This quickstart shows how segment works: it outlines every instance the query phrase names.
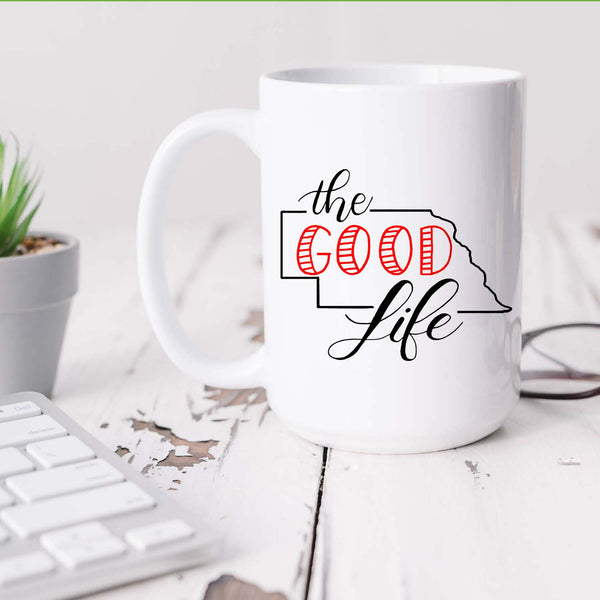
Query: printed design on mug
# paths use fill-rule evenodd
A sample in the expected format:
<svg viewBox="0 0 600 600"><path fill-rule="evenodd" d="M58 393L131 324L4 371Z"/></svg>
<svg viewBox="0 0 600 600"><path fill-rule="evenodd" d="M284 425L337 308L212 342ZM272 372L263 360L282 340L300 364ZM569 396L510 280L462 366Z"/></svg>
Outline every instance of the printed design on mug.
<svg viewBox="0 0 600 600"><path fill-rule="evenodd" d="M323 179L316 188L305 193L297 200L302 208L280 212L280 278L286 280L311 280L315 288L315 309L341 311L349 326L349 336L332 341L326 352L334 360L347 360L358 354L366 344L391 342L397 345L402 361L412 361L417 358L420 344L442 342L458 332L469 314L490 314L511 312L511 307L503 303L489 285L485 271L475 262L468 246L458 239L457 227L451 220L428 209L375 208L372 196L348 191L351 175L349 169L341 169L327 182Z"/></svg>

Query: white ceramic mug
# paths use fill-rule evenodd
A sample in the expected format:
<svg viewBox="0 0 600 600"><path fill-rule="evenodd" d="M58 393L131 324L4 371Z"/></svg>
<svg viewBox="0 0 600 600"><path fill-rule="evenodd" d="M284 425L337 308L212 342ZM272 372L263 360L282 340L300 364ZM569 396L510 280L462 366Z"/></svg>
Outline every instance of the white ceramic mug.
<svg viewBox="0 0 600 600"><path fill-rule="evenodd" d="M194 116L177 127L161 145L148 171L139 211L138 256L142 292L154 331L171 360L187 374L215 387L266 387L270 407L293 431L314 442L340 449L382 453L420 452L446 449L478 440L500 427L519 397L521 208L521 153L524 77L512 71L475 67L411 65L362 66L285 70L260 78L260 110L216 110ZM162 251L162 228L169 184L181 156L191 144L214 133L229 133L245 141L261 159L265 334L265 346L246 359L230 362L215 361L191 345L179 324L167 289Z"/></svg>

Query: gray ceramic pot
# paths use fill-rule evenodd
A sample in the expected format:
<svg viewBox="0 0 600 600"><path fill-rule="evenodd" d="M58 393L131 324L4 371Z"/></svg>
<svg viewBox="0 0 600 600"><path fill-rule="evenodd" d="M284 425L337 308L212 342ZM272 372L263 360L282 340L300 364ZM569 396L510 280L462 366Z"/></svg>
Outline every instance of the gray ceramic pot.
<svg viewBox="0 0 600 600"><path fill-rule="evenodd" d="M0 258L0 394L22 391L36 391L50 396L52 392L72 298L78 289L78 266L79 244L76 239L61 234L38 232L31 235L42 235L55 238L66 244L66 247L42 254Z"/></svg>

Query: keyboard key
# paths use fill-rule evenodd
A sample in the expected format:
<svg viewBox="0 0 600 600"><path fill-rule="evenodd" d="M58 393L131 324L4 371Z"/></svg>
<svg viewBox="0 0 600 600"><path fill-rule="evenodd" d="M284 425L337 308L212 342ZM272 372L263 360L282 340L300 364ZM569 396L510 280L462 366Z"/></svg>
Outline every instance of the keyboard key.
<svg viewBox="0 0 600 600"><path fill-rule="evenodd" d="M74 568L107 559L122 555L127 551L127 547L121 540L114 536L110 536L112 537L89 541L84 544L58 549L53 554L58 560L68 568Z"/></svg>
<svg viewBox="0 0 600 600"><path fill-rule="evenodd" d="M1 560L0 561L0 586L30 578L50 573L55 570L56 564L45 552L37 551Z"/></svg>
<svg viewBox="0 0 600 600"><path fill-rule="evenodd" d="M154 499L134 483L126 482L105 487L40 501L33 504L24 504L5 509L0 512L0 518L14 531L23 538L47 531L87 521L100 519L150 508L155 505Z"/></svg>
<svg viewBox="0 0 600 600"><path fill-rule="evenodd" d="M64 427L47 415L40 415L40 416L0 423L0 448L25 444L41 440L63 436L67 433Z"/></svg>
<svg viewBox="0 0 600 600"><path fill-rule="evenodd" d="M8 478L6 482L7 488L24 501L29 502L102 486L122 481L124 477L118 470L102 459L93 460L51 469L43 470Z"/></svg>
<svg viewBox="0 0 600 600"><path fill-rule="evenodd" d="M15 501L13 497L7 492L4 489L0 488L0 508L4 508L10 506L15 503Z"/></svg>
<svg viewBox="0 0 600 600"><path fill-rule="evenodd" d="M28 458L15 448L7 448L0 450L0 478L27 472L35 469L34 465Z"/></svg>
<svg viewBox="0 0 600 600"><path fill-rule="evenodd" d="M0 544L1 544L5 542L10 538L9 533L7 529L0 525Z"/></svg>
<svg viewBox="0 0 600 600"><path fill-rule="evenodd" d="M69 436L31 444L26 447L26 452L45 468L50 468L64 465L95 458L94 452L85 444L75 436L69 435Z"/></svg>
<svg viewBox="0 0 600 600"><path fill-rule="evenodd" d="M94 521L57 530L44 534L40 538L41 543L45 546L50 546L54 548L63 547L67 547L73 545L81 544L89 540L95 540L109 537L112 535L108 528L100 522Z"/></svg>
<svg viewBox="0 0 600 600"><path fill-rule="evenodd" d="M110 532L105 526L98 522L94 522L49 533L41 536L40 541L43 547L65 566L69 568L75 568L81 565L88 564L124 554L127 549L124 543Z"/></svg>
<svg viewBox="0 0 600 600"><path fill-rule="evenodd" d="M28 401L26 402L14 403L0 406L0 423L7 421L40 415L41 411L39 407L32 402Z"/></svg>
<svg viewBox="0 0 600 600"><path fill-rule="evenodd" d="M137 528L131 530L126 533L126 539L132 546L138 550L143 551L172 542L190 537L194 535L194 529L182 520L171 520Z"/></svg>

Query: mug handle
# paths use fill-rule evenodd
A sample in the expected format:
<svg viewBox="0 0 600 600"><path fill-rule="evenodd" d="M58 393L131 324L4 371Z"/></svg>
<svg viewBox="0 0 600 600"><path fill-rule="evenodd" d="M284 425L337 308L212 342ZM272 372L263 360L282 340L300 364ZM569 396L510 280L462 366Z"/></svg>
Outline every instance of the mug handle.
<svg viewBox="0 0 600 600"><path fill-rule="evenodd" d="M137 241L138 269L142 296L154 333L172 362L189 376L212 386L230 388L260 387L264 385L264 346L246 358L230 361L212 359L197 349L184 332L177 318L167 284L163 251L163 229L169 189L179 162L186 150L196 142L216 133L228 133L246 143L255 154L259 155L256 130L258 110L226 109L201 113L182 122L166 137L155 154L147 173L142 192L138 214Z"/></svg>

